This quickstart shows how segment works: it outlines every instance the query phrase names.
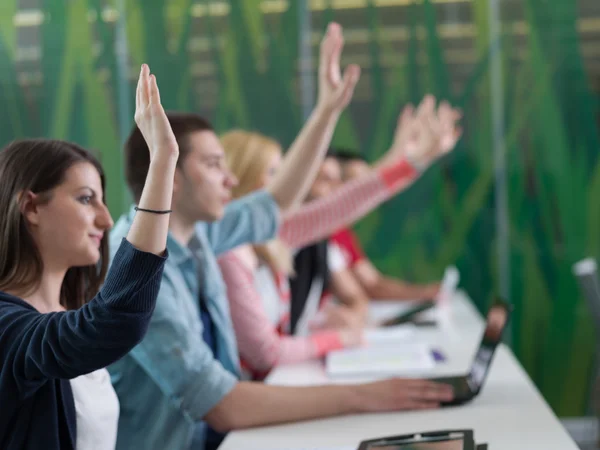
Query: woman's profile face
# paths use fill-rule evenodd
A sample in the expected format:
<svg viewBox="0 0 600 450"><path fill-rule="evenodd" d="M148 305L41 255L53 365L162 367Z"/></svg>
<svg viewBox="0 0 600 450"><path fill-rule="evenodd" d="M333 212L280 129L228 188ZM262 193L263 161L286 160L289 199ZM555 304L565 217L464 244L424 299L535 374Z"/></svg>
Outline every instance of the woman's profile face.
<svg viewBox="0 0 600 450"><path fill-rule="evenodd" d="M280 152L274 152L270 158L262 177L259 181L258 188L259 189L265 188L272 180L281 164L282 156Z"/></svg>
<svg viewBox="0 0 600 450"><path fill-rule="evenodd" d="M71 267L92 265L99 262L101 242L105 234L112 226L113 222L106 206L103 202L103 191L100 175L95 167L87 162L79 162L67 169L63 181L49 192L49 199L42 201L40 197L30 193L23 211L31 233L40 252L45 268L60 270L65 270Z"/></svg>

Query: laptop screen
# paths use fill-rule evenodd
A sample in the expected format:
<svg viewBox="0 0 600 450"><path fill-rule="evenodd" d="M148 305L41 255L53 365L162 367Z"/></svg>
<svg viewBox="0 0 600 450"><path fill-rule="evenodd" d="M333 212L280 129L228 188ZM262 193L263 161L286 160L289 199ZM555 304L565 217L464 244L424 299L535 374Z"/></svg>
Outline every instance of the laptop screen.
<svg viewBox="0 0 600 450"><path fill-rule="evenodd" d="M475 356L468 379L469 384L472 390L478 390L484 382L496 348L501 341L503 332L508 322L510 311L507 305L499 303L493 305L488 312L486 326L480 346Z"/></svg>

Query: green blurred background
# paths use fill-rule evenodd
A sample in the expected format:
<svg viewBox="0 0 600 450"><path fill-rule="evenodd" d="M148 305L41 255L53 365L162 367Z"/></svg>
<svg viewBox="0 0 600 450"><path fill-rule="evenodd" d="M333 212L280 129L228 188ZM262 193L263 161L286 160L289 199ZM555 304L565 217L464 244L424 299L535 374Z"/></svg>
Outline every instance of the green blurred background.
<svg viewBox="0 0 600 450"><path fill-rule="evenodd" d="M496 292L506 293L516 306L510 342L513 350L558 416L582 416L588 409L595 337L589 315L571 272L572 263L586 256L600 257L600 174L598 116L600 81L600 3L596 0L502 0L499 13L500 34L490 37L491 17L488 0L207 1L177 0L2 0L0 4L0 145L24 136L44 136L70 139L97 151L108 171L108 205L116 218L130 202L122 175L121 144L132 123L134 86L141 62L148 62L157 76L166 108L195 111L211 118L220 132L235 127L258 130L289 144L301 126L306 109L311 105L319 40L327 22L334 19L344 25L346 41L343 63L360 63L364 71L354 99L336 131L335 143L357 149L373 161L389 146L393 126L402 105L417 102L428 91L463 108L465 133L455 153L430 170L408 193L393 200L361 222L357 228L369 254L383 271L421 282L440 278L446 265L457 264L462 276L461 285L483 312ZM499 124L506 154L506 213L507 235L498 233L494 123ZM497 248L504 249L510 279L502 282Z"/></svg>

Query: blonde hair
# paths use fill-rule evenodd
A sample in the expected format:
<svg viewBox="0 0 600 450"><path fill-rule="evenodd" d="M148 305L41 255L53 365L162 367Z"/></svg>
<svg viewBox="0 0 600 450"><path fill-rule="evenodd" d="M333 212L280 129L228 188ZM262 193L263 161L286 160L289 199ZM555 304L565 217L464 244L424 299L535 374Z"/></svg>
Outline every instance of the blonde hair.
<svg viewBox="0 0 600 450"><path fill-rule="evenodd" d="M232 189L233 198L238 198L253 192L259 188L258 182L264 177L270 161L274 155L282 153L281 146L274 140L259 133L240 130L233 130L221 135L221 142L225 151L226 164L238 180L238 185ZM292 253L288 246L278 239L274 239L264 244L254 245L254 249L259 258L268 265L271 270L275 273L283 272L287 275L293 275L293 264Z"/></svg>

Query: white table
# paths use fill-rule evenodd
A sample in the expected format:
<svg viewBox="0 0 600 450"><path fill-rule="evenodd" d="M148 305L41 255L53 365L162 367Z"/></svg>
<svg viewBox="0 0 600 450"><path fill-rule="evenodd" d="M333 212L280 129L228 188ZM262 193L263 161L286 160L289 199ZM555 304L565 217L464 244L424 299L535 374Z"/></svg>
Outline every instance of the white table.
<svg viewBox="0 0 600 450"><path fill-rule="evenodd" d="M482 392L471 403L458 407L427 411L354 415L232 432L221 446L220 450L265 449L340 446L356 447L361 440L389 435L450 428L474 428L477 442L489 442L489 450L577 450L578 448L547 404L509 349L502 344L497 351L488 377ZM458 294L449 307L450 315L440 328L418 330L418 339L424 340L443 352L448 358L448 363L441 363L434 371L434 375L442 375L466 373L470 368L472 357L478 346L484 323L479 313L464 295ZM306 363L277 367L266 381L275 385L311 385L338 382L355 382L363 380L331 380L326 376L322 361L311 361ZM393 302L380 304L372 308L372 316L379 318L389 316L403 307Z"/></svg>

